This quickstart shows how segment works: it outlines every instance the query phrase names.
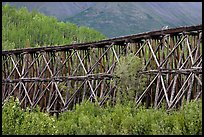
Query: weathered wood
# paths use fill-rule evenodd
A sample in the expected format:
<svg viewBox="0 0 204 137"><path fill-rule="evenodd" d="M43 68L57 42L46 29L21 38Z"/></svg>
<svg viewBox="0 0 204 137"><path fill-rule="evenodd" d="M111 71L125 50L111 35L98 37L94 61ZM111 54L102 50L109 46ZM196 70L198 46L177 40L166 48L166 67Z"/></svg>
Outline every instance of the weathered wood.
<svg viewBox="0 0 204 137"><path fill-rule="evenodd" d="M46 52L51 51L60 51L72 49L88 48L97 47L101 47L102 44L104 48L105 45L108 45L114 42L116 45L118 41L119 42L125 42L125 40L131 40L144 39L154 37L158 37L162 35L169 34L177 34L182 32L193 31L202 30L202 24L200 25L194 26L190 26L175 28L170 29L162 30L147 32L139 34L127 36L120 37L104 40L96 42L83 43L67 45L51 46L42 47L38 48L27 48L14 50L6 51L2 51L2 55L9 54L18 54L23 52L28 53L30 53L38 51Z"/></svg>
<svg viewBox="0 0 204 137"><path fill-rule="evenodd" d="M148 74L152 75L156 74L160 72L162 74L181 74L188 75L192 72L198 74L202 74L202 68L193 68L189 69L167 69L153 70L138 72L141 74Z"/></svg>
<svg viewBox="0 0 204 137"><path fill-rule="evenodd" d="M108 100L115 104L117 96L117 80L114 75L114 71L121 56L126 56L131 53L141 58L144 62L144 66L139 73L147 76L146 87L143 92L135 95L134 96L136 106L145 102L147 107L152 106L156 108L160 108L161 102L165 102L168 109L180 106L185 97L188 103L192 99L196 100L201 97L202 91L202 25L195 26L183 27L143 33L135 35L121 37L95 42L75 44L60 46L53 46L37 48L30 48L7 51L3 51L2 58L2 105L12 96L19 98L21 106L34 108L36 105L40 105L42 111L55 112L62 112L72 108L77 103L86 101L98 102L99 105L103 105Z"/></svg>

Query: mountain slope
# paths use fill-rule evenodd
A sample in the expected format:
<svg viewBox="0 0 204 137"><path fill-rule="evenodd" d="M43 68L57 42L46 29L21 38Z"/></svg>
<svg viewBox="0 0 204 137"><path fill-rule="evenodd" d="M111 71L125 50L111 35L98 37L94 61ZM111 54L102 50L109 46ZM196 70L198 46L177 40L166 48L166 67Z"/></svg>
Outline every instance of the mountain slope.
<svg viewBox="0 0 204 137"><path fill-rule="evenodd" d="M29 11L33 11L31 10L35 9L40 12L45 14L46 15L51 16L55 16L57 19L62 20L65 18L73 16L80 12L81 12L94 5L94 3L92 2L1 2L4 4L8 3L9 5L14 6L17 8L26 7Z"/></svg>
<svg viewBox="0 0 204 137"><path fill-rule="evenodd" d="M125 2L127 3L119 2L110 3L104 2L99 2L99 3L78 14L73 17L66 19L76 24L81 25L92 27L103 33L109 37L113 37L130 34L143 32L153 30L160 29L164 26L168 25L170 28L175 27L187 25L193 25L202 23L202 3L178 2Z"/></svg>
<svg viewBox="0 0 204 137"><path fill-rule="evenodd" d="M106 38L104 35L97 31L93 29L86 27L82 26L78 27L76 25L69 22L63 23L65 22L60 22L54 17L49 17L45 15L38 12L30 12L25 8L23 8L16 10L16 8L8 5L4 5L3 7L2 5L2 49L5 50L15 49L29 47L36 47L54 45L60 45L76 43L80 43L96 41L101 40Z"/></svg>
<svg viewBox="0 0 204 137"><path fill-rule="evenodd" d="M64 21L69 21L80 26L87 26L95 29L103 33L108 37L113 37L138 33L160 29L164 26L169 26L169 28L177 27L181 26L202 24L202 2L6 2L12 5L18 7L26 6L30 11L34 8L43 13L47 15L54 16L59 20Z"/></svg>

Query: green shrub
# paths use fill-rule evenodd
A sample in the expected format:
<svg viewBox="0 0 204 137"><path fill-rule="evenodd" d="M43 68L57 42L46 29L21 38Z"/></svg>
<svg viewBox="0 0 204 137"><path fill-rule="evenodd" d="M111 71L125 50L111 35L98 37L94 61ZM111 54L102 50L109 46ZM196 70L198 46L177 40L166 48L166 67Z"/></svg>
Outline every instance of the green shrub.
<svg viewBox="0 0 204 137"><path fill-rule="evenodd" d="M202 135L202 100L198 100L200 101L191 101L188 105L184 105L180 112L176 112L174 113L178 113L179 117L177 120L178 120L177 124L178 128L176 129L179 129L181 134L188 135L194 134L198 135Z"/></svg>
<svg viewBox="0 0 204 137"><path fill-rule="evenodd" d="M10 135L17 134L19 127L21 123L24 118L25 114L23 112L20 108L19 102L17 98L15 102L13 97L12 97L8 100L9 101L5 103L3 107L2 116L2 134L8 134Z"/></svg>
<svg viewBox="0 0 204 137"><path fill-rule="evenodd" d="M28 108L25 110L21 109L20 106L18 99L17 98L15 102L13 97L11 97L8 102L5 103L3 107L2 116L2 134L9 135L25 135L23 134L32 135L50 134L54 134L58 132L57 129L58 128L54 125L57 118L49 116L47 113L43 113L39 111L41 109L37 108L34 111L30 112Z"/></svg>
<svg viewBox="0 0 204 137"><path fill-rule="evenodd" d="M2 109L2 134L5 135L43 135L47 134L64 135L85 135L83 134L92 135L117 135L121 134L128 135L183 135L202 135L202 100L190 102L188 105L184 105L180 110L174 110L167 113L164 108L158 109L154 109L152 108L146 109L145 106L141 106L138 108L133 108L133 102L129 102L124 104L118 103L114 106L101 107L94 103L88 102L86 103L78 104L74 110L70 110L59 115L58 120L56 117L50 116L46 113L40 112L38 108L29 112L29 109L23 110L20 108L18 100L14 101L12 97L8 102L5 103Z"/></svg>
<svg viewBox="0 0 204 137"><path fill-rule="evenodd" d="M118 101L126 102L126 100L130 101L131 100L133 101L137 95L143 91L146 79L145 75L141 74L139 74L139 71L141 71L143 67L143 64L142 59L141 59L133 54L134 53L131 53L126 56L124 56L120 57L119 61L114 72L114 73L117 78L117 95L120 100Z"/></svg>
<svg viewBox="0 0 204 137"><path fill-rule="evenodd" d="M173 128L175 124L176 115L168 114L164 111L166 110L155 110L151 113L154 114L153 117L151 125L151 134L154 135L171 135L175 134L173 132Z"/></svg>

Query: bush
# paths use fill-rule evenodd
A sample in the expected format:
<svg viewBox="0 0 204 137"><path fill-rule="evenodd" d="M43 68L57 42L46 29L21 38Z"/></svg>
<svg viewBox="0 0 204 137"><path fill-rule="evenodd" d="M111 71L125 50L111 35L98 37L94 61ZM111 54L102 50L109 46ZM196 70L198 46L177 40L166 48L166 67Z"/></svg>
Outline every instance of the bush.
<svg viewBox="0 0 204 137"><path fill-rule="evenodd" d="M177 125L175 127L179 132L180 133L184 135L192 135L190 134L202 135L202 100L198 100L200 101L191 101L188 105L184 105L180 112L174 112L178 115L176 123Z"/></svg>
<svg viewBox="0 0 204 137"><path fill-rule="evenodd" d="M42 113L39 108L34 109L31 113L28 108L25 110L24 110L20 108L20 104L17 98L16 98L15 102L13 97L11 97L8 102L7 101L3 107L2 116L2 134L9 135L24 135L22 134L30 135L53 134L57 133L57 129L55 125L54 126L56 119L57 118L49 116L47 113Z"/></svg>
<svg viewBox="0 0 204 137"><path fill-rule="evenodd" d="M143 64L142 59L141 59L133 54L134 53L131 53L126 56L120 57L119 61L114 72L116 77L117 77L117 94L119 99L120 97L120 101L125 102L126 102L126 100L130 101L131 100L133 101L139 93L141 93L144 89L144 87L146 79L145 75L141 74L139 74L139 71L141 71L143 67Z"/></svg>
<svg viewBox="0 0 204 137"><path fill-rule="evenodd" d="M23 112L20 108L19 102L17 98L15 102L14 100L15 99L11 97L8 102L5 103L3 107L2 116L2 134L8 134L10 135L17 134L19 127L25 114Z"/></svg>
<svg viewBox="0 0 204 137"><path fill-rule="evenodd" d="M114 106L101 107L94 103L89 102L80 104L78 104L74 110L70 110L59 115L58 119L52 116L50 116L46 113L40 112L38 108L30 112L27 108L27 110L23 110L20 108L18 100L14 101L13 97L9 101L4 104L2 111L2 134L5 135L24 135L22 134L33 135L53 134L58 135L80 135L84 134L93 135L112 135L116 134L133 135L171 135L175 134L180 135L202 135L202 100L197 101L193 101L179 110L175 110L167 113L164 108L154 110L156 109L151 108L147 109L143 106L136 109L132 107L134 103L130 102L123 104L118 103Z"/></svg>

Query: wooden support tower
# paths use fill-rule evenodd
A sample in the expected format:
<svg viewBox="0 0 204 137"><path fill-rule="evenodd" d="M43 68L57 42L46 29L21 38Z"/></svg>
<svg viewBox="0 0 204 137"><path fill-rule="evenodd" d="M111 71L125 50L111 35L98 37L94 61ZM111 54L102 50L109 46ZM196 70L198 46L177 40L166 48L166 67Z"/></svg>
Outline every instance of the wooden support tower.
<svg viewBox="0 0 204 137"><path fill-rule="evenodd" d="M120 57L133 53L143 59L145 66L140 72L148 76L146 88L136 99L136 107L142 103L146 102L147 107L151 105L156 108L160 107L162 103L166 104L167 109L178 107L186 100L187 104L191 99L196 100L201 97L202 91L202 25L197 26L191 26L148 32L135 35L125 36L94 42L58 46L54 46L35 48L29 48L6 51L2 51L2 105L12 96L17 97L20 101L22 107L29 107L33 108L39 105L42 111L53 112L62 112L72 108L76 104L86 100L99 103L101 106L108 100L115 100L117 91L115 85L111 84L115 81L113 74L115 68Z"/></svg>

